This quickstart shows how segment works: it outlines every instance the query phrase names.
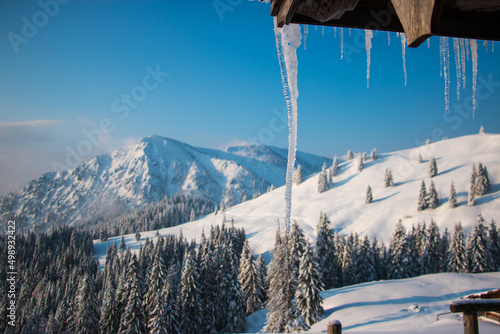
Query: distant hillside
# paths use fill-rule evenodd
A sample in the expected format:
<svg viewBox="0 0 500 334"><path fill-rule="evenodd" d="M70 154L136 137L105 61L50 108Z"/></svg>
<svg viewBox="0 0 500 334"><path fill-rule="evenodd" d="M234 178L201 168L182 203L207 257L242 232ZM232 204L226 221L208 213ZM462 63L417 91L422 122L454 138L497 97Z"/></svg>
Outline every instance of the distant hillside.
<svg viewBox="0 0 500 334"><path fill-rule="evenodd" d="M214 206L224 202L225 206L230 206L255 197L266 192L271 188L283 185L286 171L286 150L258 145L231 147L221 150L197 148L173 139L156 136L141 139L131 146L119 149L110 154L101 155L83 163L71 170L47 173L32 181L21 191L0 199L0 216L4 221L6 217L17 217L18 221L28 226L38 225L41 230L50 225L67 224L76 224L95 215L118 213L157 202L167 196L182 194L191 197L200 198ZM297 159L306 174L317 172L325 161L330 164L331 160L298 151Z"/></svg>
<svg viewBox="0 0 500 334"><path fill-rule="evenodd" d="M378 237L388 243L396 224L400 218L407 227L417 223L434 219L440 227L442 232L446 228L453 230L455 224L461 221L466 232L470 230L479 212L488 223L493 219L500 221L500 161L498 157L500 150L500 135L494 134L466 136L442 141L411 149L378 155L379 159L373 161L368 159L362 172L357 171L354 160L341 161L338 175L333 178L333 186L324 193L318 193L318 174L312 175L301 184L293 187L293 201L292 218L297 221L310 241L315 241L317 225L321 211L327 214L331 221L334 229L342 233L356 232ZM256 254L267 253L272 249L278 220L284 218L284 186L254 199L227 209L224 214L228 220L233 219L236 227L244 227L251 246ZM472 164L480 162L486 166L492 186L490 192L482 197L476 199L476 206L466 206ZM178 234L181 229L186 238L199 238L202 228L209 229L212 224L221 224L222 214L215 215L211 214L196 221L179 226L161 230L161 234ZM440 199L439 208L422 211L416 210L422 179L428 188L432 179ZM448 204L450 185L453 180L457 194L458 208L451 209ZM436 160L439 174L431 179L428 176L429 160L433 156ZM394 187L384 188L384 175L387 168L392 170L394 181ZM366 191L369 184L372 188L374 201L370 204L365 203ZM127 245L134 243L133 236L127 236ZM154 237L157 232L149 232L142 235ZM422 163L418 162L419 153L422 157Z"/></svg>

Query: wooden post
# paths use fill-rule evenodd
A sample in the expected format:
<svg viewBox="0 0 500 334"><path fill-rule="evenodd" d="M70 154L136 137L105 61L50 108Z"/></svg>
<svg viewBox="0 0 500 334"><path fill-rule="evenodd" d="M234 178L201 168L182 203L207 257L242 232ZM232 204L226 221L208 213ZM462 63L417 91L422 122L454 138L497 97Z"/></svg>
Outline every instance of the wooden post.
<svg viewBox="0 0 500 334"><path fill-rule="evenodd" d="M479 334L478 320L477 313L476 311L472 311L470 312L464 312L463 315L464 330L464 334Z"/></svg>
<svg viewBox="0 0 500 334"><path fill-rule="evenodd" d="M327 334L341 334L342 332L342 325L339 320L334 320L327 323Z"/></svg>
<svg viewBox="0 0 500 334"><path fill-rule="evenodd" d="M392 3L407 36L407 42L409 47L417 47L432 34L431 27L431 23L433 15L435 3L435 0L420 0L416 1L400 0L392 0Z"/></svg>

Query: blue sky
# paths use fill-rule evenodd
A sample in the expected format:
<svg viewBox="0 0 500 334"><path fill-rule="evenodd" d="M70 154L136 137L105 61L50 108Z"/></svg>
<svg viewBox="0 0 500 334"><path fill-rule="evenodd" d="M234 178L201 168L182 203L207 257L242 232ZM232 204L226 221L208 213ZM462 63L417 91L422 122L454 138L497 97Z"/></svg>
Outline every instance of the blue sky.
<svg viewBox="0 0 500 334"><path fill-rule="evenodd" d="M22 187L28 181L59 166L67 166L133 142L142 137L155 134L174 138L196 146L217 148L251 141L283 147L287 146L287 132L282 121L284 100L269 5L254 1L229 1L225 0L189 2L179 1L83 1L54 0L28 1L0 0L0 195ZM467 102L472 94L472 62L467 60L467 85L457 102L453 47L450 39L450 98L451 112L446 116L444 109L444 81L440 76L439 37L432 37L430 50L426 45L406 51L408 83L405 88L400 39L392 32L390 46L385 32L375 33L372 50L370 88L366 89L366 57L363 31L344 29L344 59L340 59L340 33L334 38L334 28L316 29L310 26L305 50L303 41L298 53L298 133L298 146L300 150L325 156L342 155L348 150L368 152L374 147L383 152L413 147L429 138L454 137L477 132L482 124L488 132L500 133L500 44L494 53L490 42L487 52L479 40L478 90L481 94L475 118L471 118ZM67 157L71 151L79 153L78 160Z"/></svg>

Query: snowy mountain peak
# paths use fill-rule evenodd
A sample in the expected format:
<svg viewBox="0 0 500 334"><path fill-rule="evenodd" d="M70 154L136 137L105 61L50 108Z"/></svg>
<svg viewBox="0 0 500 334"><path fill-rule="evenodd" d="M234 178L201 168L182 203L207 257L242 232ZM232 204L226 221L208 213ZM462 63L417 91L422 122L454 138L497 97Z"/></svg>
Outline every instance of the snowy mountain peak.
<svg viewBox="0 0 500 334"><path fill-rule="evenodd" d="M32 181L20 192L6 196L1 200L0 209L2 217L18 216L28 225L36 224L43 225L56 223L69 224L78 223L84 217L89 217L103 210L107 210L115 206L132 208L156 202L167 196L182 194L201 198L215 206L223 202L227 207L267 192L272 187L283 186L285 177L284 150L262 146L243 146L236 149L220 150L197 148L170 138L158 136L143 137L132 145L118 149L110 154L99 155L70 170L47 173ZM328 159L303 153L303 159L297 162L306 165L305 174L317 172Z"/></svg>

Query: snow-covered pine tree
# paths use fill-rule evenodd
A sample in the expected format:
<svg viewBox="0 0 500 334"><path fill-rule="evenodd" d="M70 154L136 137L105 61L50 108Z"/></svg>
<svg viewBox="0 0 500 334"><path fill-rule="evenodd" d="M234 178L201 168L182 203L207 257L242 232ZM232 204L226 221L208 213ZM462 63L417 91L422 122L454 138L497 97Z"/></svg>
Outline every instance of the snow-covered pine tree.
<svg viewBox="0 0 500 334"><path fill-rule="evenodd" d="M474 162L473 164L470 181L469 188L467 203L468 206L474 206L475 198L475 193L477 174Z"/></svg>
<svg viewBox="0 0 500 334"><path fill-rule="evenodd" d="M219 294L217 290L218 280L217 282L218 260L218 254L214 254L214 249L213 240L207 240L203 232L198 250L198 262L200 265L199 285L200 291L201 305L203 305L202 326L202 331L208 333L209 333L215 330L215 324L216 304Z"/></svg>
<svg viewBox="0 0 500 334"><path fill-rule="evenodd" d="M362 155L362 159L363 163L368 161L368 157L366 152L363 152Z"/></svg>
<svg viewBox="0 0 500 334"><path fill-rule="evenodd" d="M115 334L118 330L120 317L117 315L116 302L116 290L115 275L109 274L106 278L104 288L101 307L100 319L99 323L100 329L99 333L106 334Z"/></svg>
<svg viewBox="0 0 500 334"><path fill-rule="evenodd" d="M436 273L440 272L443 261L441 249L441 239L438 225L432 219L428 229L428 244L430 260L430 264L429 273Z"/></svg>
<svg viewBox="0 0 500 334"><path fill-rule="evenodd" d="M245 241L240 259L240 269L239 278L241 286L241 290L246 304L246 314L249 315L258 310L262 307L261 300L259 297L259 293L260 293L258 284L258 277L253 258L247 239Z"/></svg>
<svg viewBox="0 0 500 334"><path fill-rule="evenodd" d="M122 236L119 247L120 252L122 255L125 251L127 247L126 246L124 237L122 234Z"/></svg>
<svg viewBox="0 0 500 334"><path fill-rule="evenodd" d="M78 293L76 300L77 305L76 311L74 333L95 333L99 332L99 317L97 300L93 277L91 277L86 272L79 282Z"/></svg>
<svg viewBox="0 0 500 334"><path fill-rule="evenodd" d="M408 251L408 275L411 277L418 276L420 273L419 256L420 258L420 250L417 245L417 239L419 231L418 231L413 224L411 231L407 233L407 240L406 240Z"/></svg>
<svg viewBox="0 0 500 334"><path fill-rule="evenodd" d="M431 157L429 162L429 166L428 171L429 178L431 178L437 175L438 174L438 170L436 160L435 161L434 157Z"/></svg>
<svg viewBox="0 0 500 334"><path fill-rule="evenodd" d="M138 231L137 233L136 231L135 236L136 241L139 241L141 239L141 235Z"/></svg>
<svg viewBox="0 0 500 334"><path fill-rule="evenodd" d="M352 285L358 283L358 270L357 266L358 262L358 248L356 247L354 234L352 233L348 236L343 248L342 257L342 281L343 285Z"/></svg>
<svg viewBox="0 0 500 334"><path fill-rule="evenodd" d="M320 320L324 312L323 305L322 307L323 299L320 294L323 288L320 274L316 257L307 244L306 248L301 257L296 295L296 302L299 310L307 325L311 326L315 323Z"/></svg>
<svg viewBox="0 0 500 334"><path fill-rule="evenodd" d="M303 173L302 168L300 164L298 164L293 174L292 180L293 182L293 184L298 185L302 183L303 181Z"/></svg>
<svg viewBox="0 0 500 334"><path fill-rule="evenodd" d="M292 291L295 291L296 284L290 270L290 256L288 247L289 239L287 231L281 237L281 233L278 227L273 256L269 269L269 286L267 307L268 313L266 323L265 331L270 332L292 332L307 329L307 326L295 303Z"/></svg>
<svg viewBox="0 0 500 334"><path fill-rule="evenodd" d="M331 177L335 177L338 173L339 168L339 164L336 154L333 159L333 161L331 171L330 173Z"/></svg>
<svg viewBox="0 0 500 334"><path fill-rule="evenodd" d="M376 279L377 275L375 267L375 257L373 253L373 249L371 245L370 241L367 235L365 235L362 242L359 250L358 263L357 267L358 271L358 277L357 281L361 283L362 282L368 282L372 281Z"/></svg>
<svg viewBox="0 0 500 334"><path fill-rule="evenodd" d="M437 208L439 205L440 201L436 190L433 182L432 180L429 189L429 191L427 199L427 207L433 209Z"/></svg>
<svg viewBox="0 0 500 334"><path fill-rule="evenodd" d="M417 208L418 211L422 211L426 209L428 204L427 199L427 193L426 189L425 182L426 181L422 180L418 201Z"/></svg>
<svg viewBox="0 0 500 334"><path fill-rule="evenodd" d="M453 181L452 182L450 188L449 205L450 208L456 208L458 204L457 202L456 193L455 187Z"/></svg>
<svg viewBox="0 0 500 334"><path fill-rule="evenodd" d="M321 193L326 191L329 187L328 176L326 170L326 164L323 164L323 166L322 170L319 174L318 179L318 192Z"/></svg>
<svg viewBox="0 0 500 334"><path fill-rule="evenodd" d="M199 276L199 266L196 260L196 256L194 251L189 251L186 256L182 273L181 282L180 311L180 323L179 328L181 333L192 334L196 334L200 333L202 321L202 309L200 291L198 286Z"/></svg>
<svg viewBox="0 0 500 334"><path fill-rule="evenodd" d="M363 157L361 153L358 153L356 156L356 169L359 173L360 172L364 169L364 166Z"/></svg>
<svg viewBox="0 0 500 334"><path fill-rule="evenodd" d="M196 220L196 214L194 210L194 208L192 208L190 214L190 219L189 217L190 222L192 222Z"/></svg>
<svg viewBox="0 0 500 334"><path fill-rule="evenodd" d="M150 324L149 320L151 317L154 309L157 307L158 303L162 303L162 297L161 295L163 286L165 285L166 279L167 269L164 263L160 248L157 248L154 257L154 261L148 278L147 291L144 298L143 306L145 315L146 323Z"/></svg>
<svg viewBox="0 0 500 334"><path fill-rule="evenodd" d="M483 125L481 125L479 132L480 135L484 135L485 133L485 131Z"/></svg>
<svg viewBox="0 0 500 334"><path fill-rule="evenodd" d="M440 258L443 260L440 264L440 271L442 272L446 272L447 270L447 261L449 249L449 245L451 238L451 236L449 232L447 227L446 227L442 235L440 245L440 250L439 248L440 254Z"/></svg>
<svg viewBox="0 0 500 334"><path fill-rule="evenodd" d="M160 333L177 334L184 334L180 331L179 318L180 318L179 311L178 303L174 291L171 287L170 282L163 287L162 294L164 303L163 314L164 319L163 319L165 326L165 332ZM157 313L153 312L154 316Z"/></svg>
<svg viewBox="0 0 500 334"><path fill-rule="evenodd" d="M260 298L261 305L265 305L267 298L268 283L267 280L268 275L267 274L267 266L263 257L261 253L257 258L256 263L257 282L258 294L259 300Z"/></svg>
<svg viewBox="0 0 500 334"><path fill-rule="evenodd" d="M490 183L488 175L486 166L483 167L482 163L480 162L476 171L476 175L474 185L474 195L479 196L481 196L489 192L490 188Z"/></svg>
<svg viewBox="0 0 500 334"><path fill-rule="evenodd" d="M350 150L348 150L346 158L347 161L352 160L354 156L353 157L353 152Z"/></svg>
<svg viewBox="0 0 500 334"><path fill-rule="evenodd" d="M301 229L295 220L291 225L290 232L290 240L289 244L290 250L292 275L294 275L294 277L298 277L300 264L300 260L307 246L308 246L304 235Z"/></svg>
<svg viewBox="0 0 500 334"><path fill-rule="evenodd" d="M146 328L144 312L142 304L141 286L142 282L141 283L142 278L140 275L139 265L135 254L132 256L127 268L126 278L127 282L125 293L126 299L127 301L120 322L119 333L141 333L145 332Z"/></svg>
<svg viewBox="0 0 500 334"><path fill-rule="evenodd" d="M487 272L492 270L491 265L491 255L488 248L488 233L487 229L484 225L484 220L480 214L476 219L472 234L472 238L470 240L470 245L468 245L469 251L469 272L476 273Z"/></svg>
<svg viewBox="0 0 500 334"><path fill-rule="evenodd" d="M339 283L339 273L341 272L340 265L336 252L337 251L333 233L330 227L330 221L326 215L326 214L321 213L319 223L317 227L317 237L315 251L318 260L319 268L325 289L328 289L338 287Z"/></svg>
<svg viewBox="0 0 500 334"><path fill-rule="evenodd" d="M406 230L400 219L396 226L395 231L392 237L390 242L391 256L391 269L390 276L392 279L409 278L408 269L408 251L406 242L407 240L406 234Z"/></svg>
<svg viewBox="0 0 500 334"><path fill-rule="evenodd" d="M390 187L394 186L393 177L392 172L390 168L386 168L384 182L384 186L386 187Z"/></svg>
<svg viewBox="0 0 500 334"><path fill-rule="evenodd" d="M417 161L419 164L422 163L423 159L421 153L419 153L417 157Z"/></svg>
<svg viewBox="0 0 500 334"><path fill-rule="evenodd" d="M452 272L463 273L467 271L467 258L465 238L464 232L460 221L459 223L455 225L455 229L450 241L448 255L446 261L446 267L448 272Z"/></svg>
<svg viewBox="0 0 500 334"><path fill-rule="evenodd" d="M372 161L373 159L373 161L378 159L378 154L376 148L374 148L371 152L370 157Z"/></svg>
<svg viewBox="0 0 500 334"><path fill-rule="evenodd" d="M492 220L489 227L488 244L488 248L490 252L492 261L491 265L493 271L500 271L500 239L499 232L496 225L495 221L492 219Z"/></svg>
<svg viewBox="0 0 500 334"><path fill-rule="evenodd" d="M373 202L373 197L371 188L368 184L368 188L367 189L365 203L368 204L369 204Z"/></svg>

